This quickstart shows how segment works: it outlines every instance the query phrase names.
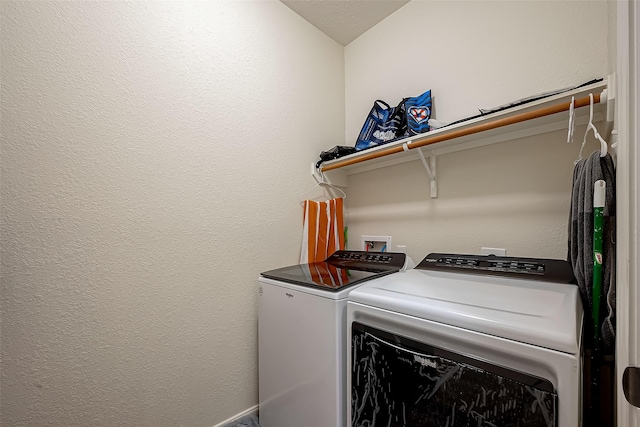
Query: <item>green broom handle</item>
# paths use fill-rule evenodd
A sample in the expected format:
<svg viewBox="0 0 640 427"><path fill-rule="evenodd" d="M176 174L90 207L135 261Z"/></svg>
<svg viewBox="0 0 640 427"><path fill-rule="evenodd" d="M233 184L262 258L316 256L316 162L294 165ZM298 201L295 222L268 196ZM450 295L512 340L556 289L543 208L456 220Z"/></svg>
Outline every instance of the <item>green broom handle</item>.
<svg viewBox="0 0 640 427"><path fill-rule="evenodd" d="M603 214L605 202L606 184L604 180L597 180L594 185L593 209L594 213L593 242L593 276L592 297L593 301L592 308L592 315L594 330L595 345L598 347L600 317L600 303L602 280L602 269L603 257L602 253L603 241Z"/></svg>

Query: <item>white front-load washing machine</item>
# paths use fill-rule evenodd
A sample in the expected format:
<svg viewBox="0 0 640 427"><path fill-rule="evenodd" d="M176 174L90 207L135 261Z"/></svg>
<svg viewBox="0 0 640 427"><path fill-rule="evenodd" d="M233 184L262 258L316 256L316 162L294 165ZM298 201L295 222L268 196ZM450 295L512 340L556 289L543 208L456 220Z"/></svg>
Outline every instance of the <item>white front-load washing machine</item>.
<svg viewBox="0 0 640 427"><path fill-rule="evenodd" d="M348 292L367 281L393 273L407 267L407 263L412 261L403 253L378 253L359 251L338 251L323 262L290 266L262 273L259 279L259 414L261 427L344 427L346 423L346 363L347 351L346 328L346 309Z"/></svg>
<svg viewBox="0 0 640 427"><path fill-rule="evenodd" d="M350 402L346 410L351 427L377 426L438 427L464 426L577 427L581 425L581 337L583 313L577 286L571 284L573 275L569 264L558 260L430 254L414 270L373 280L349 293L347 320L349 347L347 384Z"/></svg>

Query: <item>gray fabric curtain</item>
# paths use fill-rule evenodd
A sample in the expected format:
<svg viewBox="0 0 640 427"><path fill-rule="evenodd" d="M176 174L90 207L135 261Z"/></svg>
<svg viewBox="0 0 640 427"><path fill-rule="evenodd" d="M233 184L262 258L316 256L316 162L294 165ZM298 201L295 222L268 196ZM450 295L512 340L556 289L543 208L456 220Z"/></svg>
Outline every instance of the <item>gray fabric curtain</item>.
<svg viewBox="0 0 640 427"><path fill-rule="evenodd" d="M604 212L603 254L603 270L600 318L600 333L602 344L602 349L607 353L613 352L615 340L615 197L615 170L613 160L609 154L602 158L598 150L577 163L574 170L572 196L568 235L568 260L571 264L582 296L585 314L586 331L592 331L593 320L591 315L593 299L592 292L593 268L593 199L594 183L598 180L604 180L606 184L606 198ZM593 332L585 335L587 346L593 346L592 338Z"/></svg>

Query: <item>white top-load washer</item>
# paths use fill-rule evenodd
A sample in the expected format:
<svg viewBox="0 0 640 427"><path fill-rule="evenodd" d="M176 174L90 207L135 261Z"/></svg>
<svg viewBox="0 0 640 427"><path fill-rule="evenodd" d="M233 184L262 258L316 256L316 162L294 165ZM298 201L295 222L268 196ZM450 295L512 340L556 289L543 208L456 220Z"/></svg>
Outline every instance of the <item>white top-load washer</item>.
<svg viewBox="0 0 640 427"><path fill-rule="evenodd" d="M429 254L414 270L373 280L349 293L347 320L349 347L347 384L350 402L346 411L352 427L379 425L422 427L427 426L541 426L579 427L581 418L581 337L583 313L578 288L573 283L573 273L568 263L558 260L441 254Z"/></svg>
<svg viewBox="0 0 640 427"><path fill-rule="evenodd" d="M262 273L259 279L259 401L260 423L262 427L344 427L346 423L346 363L347 351L346 328L346 308L348 292L369 280L396 272L406 267L411 259L400 253L379 253L359 251L338 251L323 262L290 266Z"/></svg>

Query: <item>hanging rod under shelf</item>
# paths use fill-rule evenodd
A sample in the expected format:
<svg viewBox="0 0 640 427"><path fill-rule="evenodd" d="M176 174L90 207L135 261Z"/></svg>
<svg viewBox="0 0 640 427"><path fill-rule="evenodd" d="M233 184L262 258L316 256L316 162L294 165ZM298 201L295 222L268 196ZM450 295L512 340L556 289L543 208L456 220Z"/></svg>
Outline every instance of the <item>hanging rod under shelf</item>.
<svg viewBox="0 0 640 427"><path fill-rule="evenodd" d="M322 172L333 170L374 159L405 151L402 145L405 145L409 150L425 146L490 130L558 113L569 110L572 102L570 101L553 105L522 113L507 117L499 118L487 122L474 125L466 128L443 132L435 134L426 134L422 137L418 137L405 144L391 146L387 148L380 149L367 154L352 158L346 158L341 161L319 167ZM574 104L574 108L579 108L591 105L589 96L575 99ZM595 104L601 102L601 94L597 93L593 95Z"/></svg>

